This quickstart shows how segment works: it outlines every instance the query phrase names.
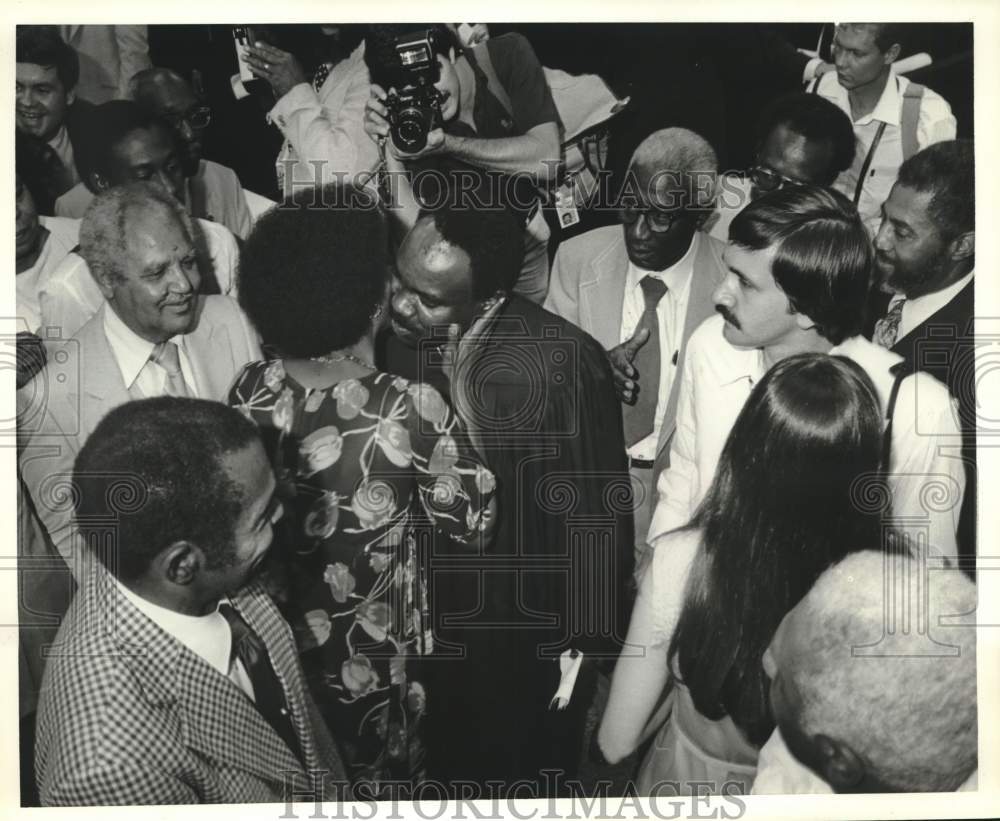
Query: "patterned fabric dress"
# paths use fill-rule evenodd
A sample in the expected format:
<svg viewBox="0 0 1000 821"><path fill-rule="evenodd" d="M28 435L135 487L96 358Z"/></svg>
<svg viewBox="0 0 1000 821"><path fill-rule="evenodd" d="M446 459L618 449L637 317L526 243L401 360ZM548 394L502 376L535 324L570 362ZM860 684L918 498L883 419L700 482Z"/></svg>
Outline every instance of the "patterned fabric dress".
<svg viewBox="0 0 1000 821"><path fill-rule="evenodd" d="M432 644L424 575L418 553L418 524L447 533L460 550L476 551L485 508L494 491L494 477L475 457L460 423L435 388L379 372L322 389L307 389L287 375L281 360L248 364L232 388L229 402L259 425L276 471L286 514L276 534L269 571L271 590L296 632L303 664L315 699L341 749L350 777L373 784L421 780L424 756L421 728L427 698L423 683L411 676L407 659L431 652Z"/></svg>

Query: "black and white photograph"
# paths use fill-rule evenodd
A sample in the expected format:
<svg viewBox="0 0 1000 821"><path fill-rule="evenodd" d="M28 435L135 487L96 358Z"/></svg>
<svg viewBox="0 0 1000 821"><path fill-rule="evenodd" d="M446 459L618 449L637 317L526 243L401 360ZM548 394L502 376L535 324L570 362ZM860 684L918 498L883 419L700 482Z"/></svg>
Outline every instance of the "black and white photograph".
<svg viewBox="0 0 1000 821"><path fill-rule="evenodd" d="M968 3L918 20L902 4L869 7L874 23L822 20L848 11L809 3L792 14L656 9L559 10L549 16L452 6L449 16L509 17L484 23L420 22L436 5L393 16L381 7L185 8L167 22L143 9L7 15L14 79L15 284L3 322L15 401L7 413L12 551L6 561L10 788L4 808L142 806L235 805L233 817L448 818L990 817L1000 814L995 745L999 615L987 610L997 536L990 481L999 394L994 385L996 283L976 276L977 200L988 269L998 258L987 194L995 156L998 9Z"/></svg>

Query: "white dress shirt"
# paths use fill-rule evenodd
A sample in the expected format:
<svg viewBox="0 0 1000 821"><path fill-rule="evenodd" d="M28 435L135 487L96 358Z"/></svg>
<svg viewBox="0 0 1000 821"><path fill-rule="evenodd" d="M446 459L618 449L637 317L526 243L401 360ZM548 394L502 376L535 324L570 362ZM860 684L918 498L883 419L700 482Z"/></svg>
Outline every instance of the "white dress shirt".
<svg viewBox="0 0 1000 821"><path fill-rule="evenodd" d="M155 344L139 336L129 328L110 307L104 313L104 331L121 372L125 387L134 398L150 398L164 395L167 372L162 366L150 360ZM169 340L177 345L182 373L190 395L197 396L197 392L189 358L186 352L183 335L178 335Z"/></svg>
<svg viewBox="0 0 1000 821"><path fill-rule="evenodd" d="M242 690L252 700L256 700L252 683L241 660L237 657L230 667L232 633L228 622L218 609L219 605L229 602L228 598L219 601L214 612L201 616L191 616L154 604L123 585L118 579L114 579L117 588L135 607L155 624L222 675L228 678Z"/></svg>
<svg viewBox="0 0 1000 821"><path fill-rule="evenodd" d="M877 231L882 206L889 194L903 160L901 125L903 93L911 81L891 73L878 103L870 113L856 120L852 116L848 90L840 85L835 72L829 72L820 78L816 93L831 101L851 117L857 144L854 162L850 168L840 174L833 186L852 200L862 166L881 123L885 123L886 127L872 159L858 205L859 212L872 234ZM947 102L939 94L926 87L920 103L916 137L918 148L922 149L933 143L956 139L956 121Z"/></svg>
<svg viewBox="0 0 1000 821"><path fill-rule="evenodd" d="M49 231L44 244L37 258L32 266L16 275L16 296L17 314L19 321L18 330L37 332L41 324L41 310L39 298L39 284L59 265L78 243L80 221L57 217L39 216L40 223Z"/></svg>
<svg viewBox="0 0 1000 821"><path fill-rule="evenodd" d="M715 315L700 325L688 341L678 398L677 427L671 446L669 467L661 473L657 486L658 497L647 538L651 545L671 529L687 524L711 484L725 442L753 387L764 374L762 350L733 347L723 336L723 317ZM925 526L933 555L957 557L956 530L965 484L965 471L959 453L961 438L956 406L946 387L927 373L917 373L902 381L894 412L888 484L892 494L892 511L896 525L918 537ZM872 380L884 410L895 379L889 369L903 358L861 337L851 337L829 352L847 357L862 367Z"/></svg>
<svg viewBox="0 0 1000 821"><path fill-rule="evenodd" d="M693 270L693 263L700 240L700 232L695 232L689 247L681 259L673 265L661 271L647 271L629 261L624 294L620 341L624 342L632 337L645 309L644 295L640 283L645 276L650 275L664 282L668 289L657 305L657 311L661 365L656 407L652 433L628 449L629 456L636 459L655 460L662 421L677 368L677 354L681 345Z"/></svg>
<svg viewBox="0 0 1000 821"><path fill-rule="evenodd" d="M975 271L970 271L966 276L944 289L915 298L906 300L903 305L901 317L896 339L901 339L918 327L951 301L972 279ZM889 311L896 303L906 298L901 294L897 294L890 300ZM957 329L960 335L968 329Z"/></svg>

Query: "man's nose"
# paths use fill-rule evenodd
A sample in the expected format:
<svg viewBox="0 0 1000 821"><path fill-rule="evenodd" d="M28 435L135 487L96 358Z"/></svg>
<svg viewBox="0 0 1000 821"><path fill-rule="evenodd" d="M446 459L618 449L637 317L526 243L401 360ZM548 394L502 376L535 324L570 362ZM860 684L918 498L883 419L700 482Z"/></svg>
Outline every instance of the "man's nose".
<svg viewBox="0 0 1000 821"><path fill-rule="evenodd" d="M889 235L891 228L888 220L883 218L879 225L873 244L875 249L879 251L885 251L890 248Z"/></svg>
<svg viewBox="0 0 1000 821"><path fill-rule="evenodd" d="M712 294L712 299L714 304L729 307L733 304L733 299L731 290L728 285L728 277L721 282Z"/></svg>
<svg viewBox="0 0 1000 821"><path fill-rule="evenodd" d="M180 138L184 142L190 142L194 136L195 132L186 119L182 119L177 128L177 132Z"/></svg>
<svg viewBox="0 0 1000 821"><path fill-rule="evenodd" d="M412 300L409 294L402 287L394 286L394 290L391 299L391 304L393 311L399 315L408 317L413 314Z"/></svg>

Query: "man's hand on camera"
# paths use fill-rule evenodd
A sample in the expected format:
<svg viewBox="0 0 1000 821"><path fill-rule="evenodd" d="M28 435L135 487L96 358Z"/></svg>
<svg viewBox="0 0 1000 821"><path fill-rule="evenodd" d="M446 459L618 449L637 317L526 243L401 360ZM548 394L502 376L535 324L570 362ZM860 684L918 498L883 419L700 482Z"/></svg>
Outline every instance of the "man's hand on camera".
<svg viewBox="0 0 1000 821"><path fill-rule="evenodd" d="M258 41L254 45L245 47L246 61L254 75L269 83L276 99L280 99L295 86L308 80L298 60L290 53Z"/></svg>
<svg viewBox="0 0 1000 821"><path fill-rule="evenodd" d="M428 133L427 144L418 152L405 152L398 149L393 142L390 135L390 127L388 119L388 110L385 103L388 94L392 94L395 90L391 89L388 93L378 85L372 83L370 96L366 106L363 124L366 132L376 143L381 139L385 139L390 154L398 160L413 160L432 154L441 152L445 144L445 134L441 128L434 129Z"/></svg>

